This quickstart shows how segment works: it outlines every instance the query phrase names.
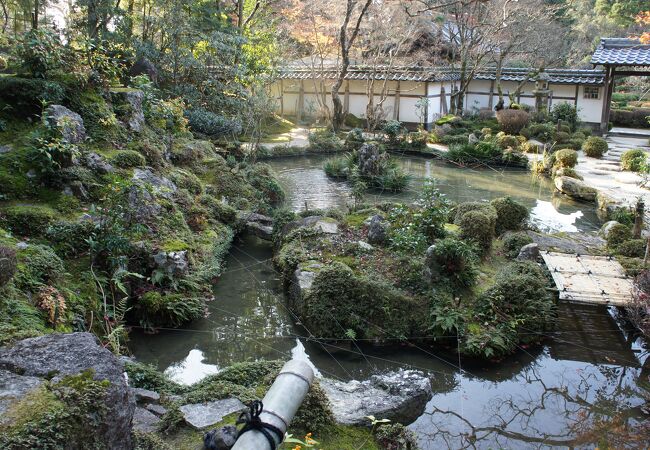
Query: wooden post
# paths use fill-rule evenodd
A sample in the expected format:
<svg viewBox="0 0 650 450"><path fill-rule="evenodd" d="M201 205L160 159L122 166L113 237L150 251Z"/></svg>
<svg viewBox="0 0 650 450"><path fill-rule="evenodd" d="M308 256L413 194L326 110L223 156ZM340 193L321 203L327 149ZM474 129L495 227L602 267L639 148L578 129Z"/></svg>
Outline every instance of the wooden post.
<svg viewBox="0 0 650 450"><path fill-rule="evenodd" d="M429 117L429 97L428 99L429 91L429 82L427 81L424 88L425 92L424 96L426 101L425 100L424 117L424 129L428 131L430 130Z"/></svg>
<svg viewBox="0 0 650 450"><path fill-rule="evenodd" d="M578 104L579 92L579 86L580 85L576 84L575 95L575 100L574 105L577 109Z"/></svg>
<svg viewBox="0 0 650 450"><path fill-rule="evenodd" d="M296 114L297 118L297 122L301 122L303 117L304 105L304 81L300 79L299 97L298 102L298 106Z"/></svg>
<svg viewBox="0 0 650 450"><path fill-rule="evenodd" d="M284 117L284 86L283 79L281 79L280 82L280 116L283 117Z"/></svg>
<svg viewBox="0 0 650 450"><path fill-rule="evenodd" d="M448 114L448 108L446 96L446 91L444 85L441 84L441 102L442 114L443 116Z"/></svg>
<svg viewBox="0 0 650 450"><path fill-rule="evenodd" d="M349 114L350 96L350 82L348 79L346 82L344 94L344 104L343 109L345 114Z"/></svg>
<svg viewBox="0 0 650 450"><path fill-rule="evenodd" d="M491 82L489 94L489 100L488 107L491 111L493 108L494 91L495 85L495 80L491 80Z"/></svg>
<svg viewBox="0 0 650 450"><path fill-rule="evenodd" d="M613 91L614 77L614 66L606 66L606 71L604 84L603 101L601 119L600 130L603 135L608 132L609 116L610 112L611 96Z"/></svg>
<svg viewBox="0 0 650 450"><path fill-rule="evenodd" d="M643 198L639 197L636 204L635 213L635 217L633 229L633 237L640 240L643 227L644 209L644 203Z"/></svg>
<svg viewBox="0 0 650 450"><path fill-rule="evenodd" d="M393 115L393 119L399 121L400 119L400 114L401 92L401 82L397 80L397 85L395 93L394 104Z"/></svg>

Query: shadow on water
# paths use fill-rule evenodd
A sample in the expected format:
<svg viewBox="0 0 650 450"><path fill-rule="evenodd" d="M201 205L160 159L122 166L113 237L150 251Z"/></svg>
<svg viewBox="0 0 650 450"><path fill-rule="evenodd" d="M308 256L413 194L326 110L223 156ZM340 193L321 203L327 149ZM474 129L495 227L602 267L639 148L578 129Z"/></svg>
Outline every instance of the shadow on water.
<svg viewBox="0 0 650 450"><path fill-rule="evenodd" d="M644 403L637 381L650 367L639 367L646 355L621 328L606 308L560 304L556 328L541 347L526 348L504 361L478 364L458 359L456 355L445 355L426 346L426 341L419 347L408 345L374 348L359 344L359 348L343 343L323 345L304 338L307 334L284 304L281 283L270 261L272 250L270 244L253 237L243 237L237 240L226 261L226 270L214 287L215 300L209 304L209 316L183 329L162 331L155 335L132 332L130 348L138 360L154 364L178 381L188 385L235 362L289 357L298 337L314 365L325 376L347 379L363 379L375 372L406 367L424 370L431 374L434 395L422 416L409 426L418 433L421 446L425 449L452 448L540 448L587 445L595 440L594 433L608 432L597 427L612 417L631 427L643 419L639 407ZM556 214L577 218L570 224L583 231L598 223L594 212L583 205L556 199L544 182L533 182L527 173L507 174L483 173L479 176L449 173L442 177L439 168L430 168L431 160L415 159L409 172L426 176L429 169L438 177L442 191L464 190L467 194L450 195L454 201L475 192L473 199L498 197L508 193L530 205L549 202ZM311 208L327 207L348 201L346 184L329 182L320 169L322 160L295 158L271 162L287 187L291 204L298 209L305 198ZM546 220L551 216L545 213L540 220Z"/></svg>

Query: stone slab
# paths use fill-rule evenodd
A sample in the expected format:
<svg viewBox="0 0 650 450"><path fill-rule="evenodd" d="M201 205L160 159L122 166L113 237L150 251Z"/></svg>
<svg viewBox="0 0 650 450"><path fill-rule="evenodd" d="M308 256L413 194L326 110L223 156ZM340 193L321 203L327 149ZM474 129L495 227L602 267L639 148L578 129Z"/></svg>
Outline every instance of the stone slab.
<svg viewBox="0 0 650 450"><path fill-rule="evenodd" d="M231 398L229 399L219 400L210 402L195 404L190 404L184 405L179 408L186 423L196 429L202 429L206 427L214 425L222 421L225 416L244 410L246 407L242 402L236 399Z"/></svg>

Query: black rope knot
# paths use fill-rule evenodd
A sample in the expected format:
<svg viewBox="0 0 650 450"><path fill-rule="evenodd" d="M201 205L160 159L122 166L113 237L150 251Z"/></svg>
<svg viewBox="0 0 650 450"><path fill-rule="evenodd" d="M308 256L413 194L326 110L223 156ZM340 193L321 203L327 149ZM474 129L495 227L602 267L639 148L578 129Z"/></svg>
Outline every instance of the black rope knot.
<svg viewBox="0 0 650 450"><path fill-rule="evenodd" d="M279 442L282 442L285 434L278 428L273 425L262 422L260 416L263 410L263 403L259 400L255 400L249 405L249 409L241 413L236 423L237 425L244 424L244 426L239 430L238 439L245 433L249 431L254 430L261 432L269 442L271 450L276 450L277 446L276 442L271 433L274 433L278 438Z"/></svg>

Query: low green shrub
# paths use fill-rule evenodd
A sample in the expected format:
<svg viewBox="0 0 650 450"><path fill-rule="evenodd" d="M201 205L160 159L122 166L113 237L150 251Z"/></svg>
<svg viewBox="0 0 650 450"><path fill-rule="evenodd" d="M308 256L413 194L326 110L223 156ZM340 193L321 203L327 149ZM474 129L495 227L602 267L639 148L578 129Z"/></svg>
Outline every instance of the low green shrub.
<svg viewBox="0 0 650 450"><path fill-rule="evenodd" d="M520 151L524 153L529 153L536 154L540 152L540 147L537 145L531 142L524 142L520 147Z"/></svg>
<svg viewBox="0 0 650 450"><path fill-rule="evenodd" d="M650 108L633 108L629 110L623 109L612 109L610 115L610 120L613 125L618 126L638 128L648 128L649 126L647 118L650 114Z"/></svg>
<svg viewBox="0 0 650 450"><path fill-rule="evenodd" d="M553 138L555 131L555 126L550 123L536 123L530 125L527 129L530 134L530 138L534 138L542 142L549 142Z"/></svg>
<svg viewBox="0 0 650 450"><path fill-rule="evenodd" d="M460 225L463 216L467 213L471 211L479 211L487 215L494 222L494 226L496 226L497 212L493 206L489 203L485 202L466 202L458 204L452 211L453 215L453 224Z"/></svg>
<svg viewBox="0 0 650 450"><path fill-rule="evenodd" d="M529 216L528 208L524 205L514 200L510 197L505 197L492 200L490 204L497 211L497 216L495 228L497 235L501 235L504 231L511 231L520 230L525 224Z"/></svg>
<svg viewBox="0 0 650 450"><path fill-rule="evenodd" d="M191 194L198 195L203 192L203 186L200 180L194 173L187 170L179 169L178 168L169 173L169 177L172 182L180 189L187 189Z"/></svg>
<svg viewBox="0 0 650 450"><path fill-rule="evenodd" d="M42 107L41 100L48 102L50 104L59 104L63 101L65 94L64 88L58 83L35 78L23 78L12 76L0 76L0 111L4 105L11 107L11 114L20 117L27 117L41 113Z"/></svg>
<svg viewBox="0 0 650 450"><path fill-rule="evenodd" d="M555 152L555 162L554 166L564 168L572 168L576 166L578 162L578 155L576 151L571 149L563 149Z"/></svg>
<svg viewBox="0 0 650 450"><path fill-rule="evenodd" d="M63 262L51 247L43 245L33 244L24 249L17 252L18 265L14 280L17 287L22 290L28 290L34 292L44 285L53 281L64 275L65 271Z"/></svg>
<svg viewBox="0 0 650 450"><path fill-rule="evenodd" d="M393 120L389 120L383 125L382 130L386 135L390 144L395 145L399 143L406 131L403 125L399 121Z"/></svg>
<svg viewBox="0 0 650 450"><path fill-rule="evenodd" d="M171 394L179 394L182 390L181 386L173 382L169 377L152 365L138 362L127 361L124 366L129 380L129 385L136 388L140 388L154 391L160 393Z"/></svg>
<svg viewBox="0 0 650 450"><path fill-rule="evenodd" d="M610 248L615 248L624 242L632 239L632 233L629 227L625 225L619 223L613 225L610 229L607 235L607 246Z"/></svg>
<svg viewBox="0 0 650 450"><path fill-rule="evenodd" d="M523 232L507 233L502 239L502 243L505 255L510 259L514 259L518 256L520 251L522 247L529 244L533 242L533 240L527 233Z"/></svg>
<svg viewBox="0 0 650 450"><path fill-rule="evenodd" d="M576 170L572 168L564 168L556 166L552 168L551 174L552 178L564 176L577 179L579 180L583 180L582 176L578 174Z"/></svg>
<svg viewBox="0 0 650 450"><path fill-rule="evenodd" d="M527 111L515 109L505 109L495 113L502 130L508 134L517 135L528 124L530 117Z"/></svg>
<svg viewBox="0 0 650 450"><path fill-rule="evenodd" d="M363 130L360 128L355 128L349 131L346 137L344 143L344 148L349 151L358 150L365 142L363 135Z"/></svg>
<svg viewBox="0 0 650 450"><path fill-rule="evenodd" d="M561 145L565 144L569 142L571 137L569 133L562 131L556 131L553 136L553 139L557 145Z"/></svg>
<svg viewBox="0 0 650 450"><path fill-rule="evenodd" d="M58 221L47 228L45 235L46 238L60 256L67 258L79 256L85 253L89 250L89 246L88 241L91 237L95 229L95 225L90 221L70 222L72 221Z"/></svg>
<svg viewBox="0 0 650 450"><path fill-rule="evenodd" d="M177 327L197 319L204 316L205 312L205 302L199 298L181 294L163 293L156 291L149 291L136 300L133 309L134 313L142 327L146 329L152 330L158 327Z"/></svg>
<svg viewBox="0 0 650 450"><path fill-rule="evenodd" d="M571 138L566 144L562 144L568 148L575 150L580 150L584 144L585 140L586 139L576 138Z"/></svg>
<svg viewBox="0 0 650 450"><path fill-rule="evenodd" d="M284 201L286 196L284 190L279 182L275 173L269 164L262 163L255 163L246 173L246 178L252 187L258 191L258 196L262 203L273 206L278 205Z"/></svg>
<svg viewBox="0 0 650 450"><path fill-rule="evenodd" d="M635 218L635 213L633 208L629 207L619 207L614 209L611 213L609 217L610 220L613 220L618 222L629 227L633 226Z"/></svg>
<svg viewBox="0 0 650 450"><path fill-rule="evenodd" d="M349 163L349 159L346 157L334 157L326 160L323 167L326 175L332 178L343 179L347 179L350 173Z"/></svg>
<svg viewBox="0 0 650 450"><path fill-rule="evenodd" d="M407 187L411 179L410 175L399 168L391 168L391 169L374 178L372 185L379 189L391 192L401 192Z"/></svg>
<svg viewBox="0 0 650 450"><path fill-rule="evenodd" d="M184 111L184 115L188 122L189 128L193 131L215 138L226 137L235 137L241 134L243 130L242 124L240 120L223 116L212 112L202 108L189 109Z"/></svg>
<svg viewBox="0 0 650 450"><path fill-rule="evenodd" d="M505 134L504 132L501 132L496 135L496 141L499 146L505 150L506 148L519 149L520 143L517 137L512 135Z"/></svg>
<svg viewBox="0 0 650 450"><path fill-rule="evenodd" d="M566 123L566 130L561 130L568 132L576 128L579 122L579 117L577 108L569 103L563 102L554 105L551 110L551 117L555 123L562 122Z"/></svg>
<svg viewBox="0 0 650 450"><path fill-rule="evenodd" d="M57 218L58 214L50 207L37 205L20 205L7 207L0 210L0 226L20 236L39 236L45 233L47 229Z"/></svg>
<svg viewBox="0 0 650 450"><path fill-rule="evenodd" d="M645 239L632 239L621 243L616 246L614 250L616 254L621 255L626 257L630 257L643 258L645 254L647 242Z"/></svg>
<svg viewBox="0 0 650 450"><path fill-rule="evenodd" d="M441 276L448 278L454 285L461 287L467 287L473 285L476 279L477 275L476 265L478 261L475 247L468 243L452 237L438 240L427 255L427 264L432 276L432 280L438 281Z"/></svg>
<svg viewBox="0 0 650 450"><path fill-rule="evenodd" d="M417 436L410 430L403 425L398 423L392 423L388 424L383 424L376 429L375 435L375 439L382 449L409 450L418 450L419 446L417 440Z"/></svg>
<svg viewBox="0 0 650 450"><path fill-rule="evenodd" d="M638 172L642 170L648 159L646 152L642 149L634 149L626 151L622 154L621 159L621 166L623 170Z"/></svg>
<svg viewBox="0 0 650 450"><path fill-rule="evenodd" d="M199 197L199 203L208 209L208 210L215 219L227 225L233 225L237 220L237 211L231 206L220 201L213 196L205 194Z"/></svg>
<svg viewBox="0 0 650 450"><path fill-rule="evenodd" d="M456 145L467 145L469 141L468 135L446 135L439 138L439 143L449 146Z"/></svg>
<svg viewBox="0 0 650 450"><path fill-rule="evenodd" d="M111 159L111 163L117 167L126 169L138 167L142 167L146 165L146 161L145 157L136 151L130 150L121 150L117 151Z"/></svg>
<svg viewBox="0 0 650 450"><path fill-rule="evenodd" d="M604 153L608 151L608 145L605 139L598 137L592 136L587 138L583 145L582 149L586 156L597 158L602 157Z"/></svg>
<svg viewBox="0 0 650 450"><path fill-rule="evenodd" d="M309 140L310 146L321 152L337 152L343 150L343 145L337 135L328 129L315 130L309 134Z"/></svg>
<svg viewBox="0 0 650 450"><path fill-rule="evenodd" d="M470 211L462 215L460 222L460 237L463 239L467 239L475 242L484 254L491 248L493 239L495 235L495 220L483 212L481 211Z"/></svg>

